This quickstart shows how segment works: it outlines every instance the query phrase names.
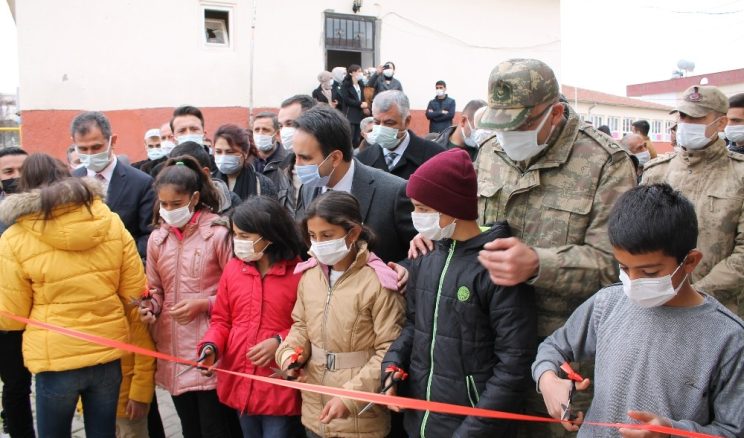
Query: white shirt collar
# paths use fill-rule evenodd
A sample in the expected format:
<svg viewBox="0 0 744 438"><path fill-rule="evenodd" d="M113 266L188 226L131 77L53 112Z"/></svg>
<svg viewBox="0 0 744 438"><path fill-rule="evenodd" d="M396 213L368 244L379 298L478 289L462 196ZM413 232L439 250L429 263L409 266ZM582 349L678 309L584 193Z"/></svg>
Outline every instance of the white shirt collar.
<svg viewBox="0 0 744 438"><path fill-rule="evenodd" d="M106 190L113 176L113 173L118 161L115 154L112 154L112 159L106 168L105 168L100 172L95 172L87 168L87 176L92 178L96 178L96 174L99 174L105 178L105 184Z"/></svg>
<svg viewBox="0 0 744 438"><path fill-rule="evenodd" d="M410 133L406 130L405 135L399 146L394 149L390 150L382 147L384 157L387 157L391 152L395 152L397 154L393 162L393 166L397 165L397 164L401 157L405 152L410 142Z"/></svg>
<svg viewBox="0 0 744 438"><path fill-rule="evenodd" d="M331 189L335 191L341 191L351 193L352 186L355 169L354 159L352 159L349 168L346 173L337 184L333 187ZM323 187L323 193L325 193L329 188L327 187Z"/></svg>

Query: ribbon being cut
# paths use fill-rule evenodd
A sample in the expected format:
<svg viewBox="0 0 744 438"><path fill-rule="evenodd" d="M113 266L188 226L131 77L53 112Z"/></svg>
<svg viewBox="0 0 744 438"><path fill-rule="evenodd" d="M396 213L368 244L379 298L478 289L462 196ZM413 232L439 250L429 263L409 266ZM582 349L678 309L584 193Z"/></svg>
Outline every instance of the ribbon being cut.
<svg viewBox="0 0 744 438"><path fill-rule="evenodd" d="M475 416L514 421L558 423L562 420L550 418L504 412L401 397L343 389L274 378L270 378L236 372L218 368L214 368L215 372L233 375L295 389L302 391L309 391L326 395L352 399L383 405L393 405L405 409L410 409L454 415ZM0 310L0 316L75 338L121 350L196 367L197 362L176 357L87 333L33 320L6 312ZM715 438L712 435L655 425L590 422L584 422L593 426L644 430L677 436L693 438Z"/></svg>

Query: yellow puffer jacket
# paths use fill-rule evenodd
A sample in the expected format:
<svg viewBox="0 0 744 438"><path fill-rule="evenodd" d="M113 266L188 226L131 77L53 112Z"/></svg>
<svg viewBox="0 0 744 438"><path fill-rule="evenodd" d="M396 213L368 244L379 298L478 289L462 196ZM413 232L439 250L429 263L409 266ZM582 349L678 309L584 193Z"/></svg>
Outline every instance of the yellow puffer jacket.
<svg viewBox="0 0 744 438"><path fill-rule="evenodd" d="M125 315L126 305L139 296L145 285L142 263L133 240L120 219L101 200L103 188L93 180L82 180L96 197L89 207L71 202L74 198L74 183L72 178L55 183L61 186L51 218L45 221L41 215L41 194L38 190L9 196L0 205L0 220L8 224L15 223L0 237L0 309L25 317L125 342L131 342L129 321L136 321L135 311ZM23 344L23 353L26 366L33 373L70 370L110 362L122 357L121 351L34 327L28 326L0 317L0 330L25 330Z"/></svg>

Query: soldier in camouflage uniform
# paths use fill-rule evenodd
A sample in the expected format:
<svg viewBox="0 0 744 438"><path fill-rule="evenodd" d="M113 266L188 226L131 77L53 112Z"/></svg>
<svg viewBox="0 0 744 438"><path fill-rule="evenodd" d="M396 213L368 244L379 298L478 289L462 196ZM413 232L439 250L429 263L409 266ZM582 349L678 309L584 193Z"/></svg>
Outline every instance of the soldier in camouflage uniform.
<svg viewBox="0 0 744 438"><path fill-rule="evenodd" d="M610 139L588 124L582 123L573 109L559 101L559 88L553 71L539 60L513 59L497 65L490 74L488 108L477 122L479 128L491 130L495 135L483 144L477 160L480 222L485 224L504 219L508 221L515 237L497 240L486 245L479 258L495 283L506 286L526 282L535 286L538 312L538 334L541 340L563 325L572 312L591 295L603 287L618 281L618 271L607 234L607 217L616 199L636 184L635 172L628 154ZM524 423L522 436L541 437L570 435L558 425ZM534 393L528 403L528 413L548 416L541 395ZM590 395L583 393L583 400L577 395L574 406L580 410L588 407ZM578 372L590 374L586 365Z"/></svg>
<svg viewBox="0 0 744 438"><path fill-rule="evenodd" d="M643 184L666 182L684 195L695 205L699 227L698 248L703 254L703 259L692 275L693 287L713 295L722 303L740 316L744 318L744 156L727 150L724 142L717 134L727 125L728 98L715 86L694 86L687 89L674 112L678 112L680 118L677 130L677 144L683 149L647 162L642 180Z"/></svg>

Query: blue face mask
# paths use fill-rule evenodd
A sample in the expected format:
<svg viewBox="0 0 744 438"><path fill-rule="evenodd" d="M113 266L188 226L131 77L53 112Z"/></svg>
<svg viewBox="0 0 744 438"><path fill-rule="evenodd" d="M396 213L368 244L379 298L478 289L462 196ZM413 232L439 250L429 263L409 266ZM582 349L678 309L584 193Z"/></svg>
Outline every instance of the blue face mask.
<svg viewBox="0 0 744 438"><path fill-rule="evenodd" d="M202 134L185 134L187 135L182 135L177 137L176 139L178 144L180 145L181 144L189 141L194 142L202 146L204 145L204 135Z"/></svg>
<svg viewBox="0 0 744 438"><path fill-rule="evenodd" d="M314 164L310 165L296 165L295 168L297 175L303 185L310 187L319 187L326 186L333 172L326 176L321 177L319 173L319 169L330 156L329 154L319 165Z"/></svg>

